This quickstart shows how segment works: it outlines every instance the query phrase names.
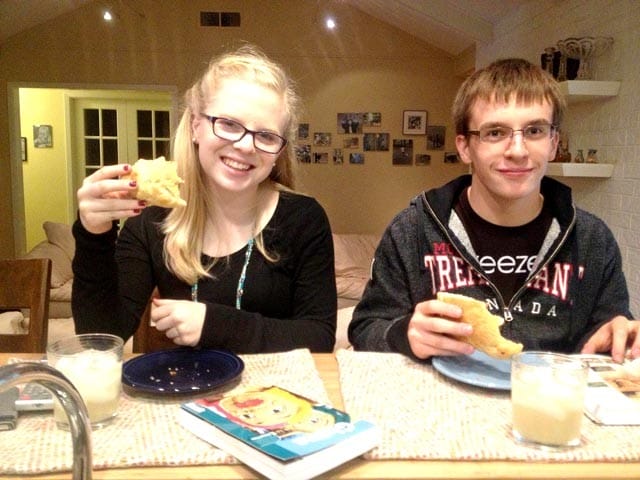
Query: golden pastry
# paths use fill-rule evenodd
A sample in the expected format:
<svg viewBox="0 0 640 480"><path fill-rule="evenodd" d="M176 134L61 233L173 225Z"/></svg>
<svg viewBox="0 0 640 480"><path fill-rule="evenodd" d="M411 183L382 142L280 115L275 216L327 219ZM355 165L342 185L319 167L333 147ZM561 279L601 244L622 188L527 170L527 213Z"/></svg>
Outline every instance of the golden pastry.
<svg viewBox="0 0 640 480"><path fill-rule="evenodd" d="M186 201L180 197L179 185L184 181L178 176L175 162L165 160L165 157L161 156L153 160L140 159L135 162L130 171L132 172L122 177L137 181L136 199L145 201L149 205L154 205L163 207L172 208L186 205Z"/></svg>
<svg viewBox="0 0 640 480"><path fill-rule="evenodd" d="M523 348L523 344L513 342L503 337L500 332L499 327L503 324L504 320L500 317L489 312L484 302L463 295L443 292L438 292L437 299L458 306L464 311L460 320L473 326L473 333L469 336L460 336L454 338L468 343L492 357L500 359L507 359L516 354L521 352Z"/></svg>

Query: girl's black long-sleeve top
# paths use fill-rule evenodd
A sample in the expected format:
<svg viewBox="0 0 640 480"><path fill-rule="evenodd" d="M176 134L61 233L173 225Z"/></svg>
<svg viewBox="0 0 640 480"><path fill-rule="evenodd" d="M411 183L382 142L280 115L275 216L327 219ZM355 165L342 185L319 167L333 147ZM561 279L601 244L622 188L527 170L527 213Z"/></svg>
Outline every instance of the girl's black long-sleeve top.
<svg viewBox="0 0 640 480"><path fill-rule="evenodd" d="M206 304L206 314L199 347L224 349L238 353L252 353L282 351L305 347L316 352L330 352L335 342L337 298L335 280L333 243L329 221L322 207L313 198L290 192L281 192L278 204L273 216L262 233L267 251L278 256L277 262L270 262L254 247L247 268L240 310L235 307L239 276L245 261L246 246L215 265L210 272L213 277L198 281L198 301ZM179 279L166 267L163 257L164 236L160 227L169 210L157 207L148 207L140 215L127 220L119 234L116 226L107 233L96 235L85 230L79 220L73 226L76 248L73 264L74 277L72 299L73 316L77 333L107 332L122 337L125 341L134 334L153 290L157 287L161 298L191 300L192 286Z"/></svg>

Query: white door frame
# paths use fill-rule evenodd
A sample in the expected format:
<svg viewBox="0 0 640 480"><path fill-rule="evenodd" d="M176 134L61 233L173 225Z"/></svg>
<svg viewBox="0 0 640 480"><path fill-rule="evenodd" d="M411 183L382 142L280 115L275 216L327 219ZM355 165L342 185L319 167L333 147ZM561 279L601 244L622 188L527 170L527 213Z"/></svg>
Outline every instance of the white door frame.
<svg viewBox="0 0 640 480"><path fill-rule="evenodd" d="M10 164L12 199L12 219L14 235L14 250L17 256L25 254L26 244L26 230L20 137L20 108L19 89L24 88L36 88L70 90L69 98L85 96L84 91L104 91L105 95L114 95L114 91L159 92L165 92L170 94L172 99L172 111L176 113L172 117L172 121L177 122L177 113L178 100L177 87L169 85L112 85L18 82L8 82L7 86L8 94L8 127L10 142ZM67 138L67 145L71 145L71 134L69 126L70 113L69 108L69 100L65 107L65 127ZM72 163L67 157L67 181L72 182ZM70 212L70 218L74 218L75 212ZM172 125L172 133L176 126ZM67 149L68 157L71 149Z"/></svg>

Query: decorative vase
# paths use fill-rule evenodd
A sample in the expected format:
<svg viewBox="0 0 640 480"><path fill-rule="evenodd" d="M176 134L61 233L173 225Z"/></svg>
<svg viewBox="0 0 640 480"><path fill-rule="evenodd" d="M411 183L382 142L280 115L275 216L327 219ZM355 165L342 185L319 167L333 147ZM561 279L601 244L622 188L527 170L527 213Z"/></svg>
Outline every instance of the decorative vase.
<svg viewBox="0 0 640 480"><path fill-rule="evenodd" d="M583 163L585 162L583 152L583 150L578 148L576 156L574 158L574 162L577 163Z"/></svg>
<svg viewBox="0 0 640 480"><path fill-rule="evenodd" d="M554 54L556 50L554 47L548 47L544 49L544 63L543 67L549 74L553 75L554 73L553 68Z"/></svg>
<svg viewBox="0 0 640 480"><path fill-rule="evenodd" d="M577 79L582 80L593 79L592 63L592 59L600 55L605 51L610 48L613 43L613 38L609 37L570 37L557 43L558 50L569 58L580 59L579 68L577 74Z"/></svg>
<svg viewBox="0 0 640 480"><path fill-rule="evenodd" d="M588 152L586 160L587 163L598 163L598 159L596 153L597 155L597 150L595 149L589 149Z"/></svg>

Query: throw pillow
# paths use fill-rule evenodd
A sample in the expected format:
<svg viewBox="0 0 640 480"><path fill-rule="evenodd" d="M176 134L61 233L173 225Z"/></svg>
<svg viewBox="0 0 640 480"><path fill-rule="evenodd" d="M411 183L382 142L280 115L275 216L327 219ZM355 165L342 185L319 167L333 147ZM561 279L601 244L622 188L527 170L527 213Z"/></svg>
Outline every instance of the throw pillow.
<svg viewBox="0 0 640 480"><path fill-rule="evenodd" d="M49 242L62 248L68 256L70 260L73 259L75 251L75 240L72 233L71 226L66 224L47 221L42 224Z"/></svg>

